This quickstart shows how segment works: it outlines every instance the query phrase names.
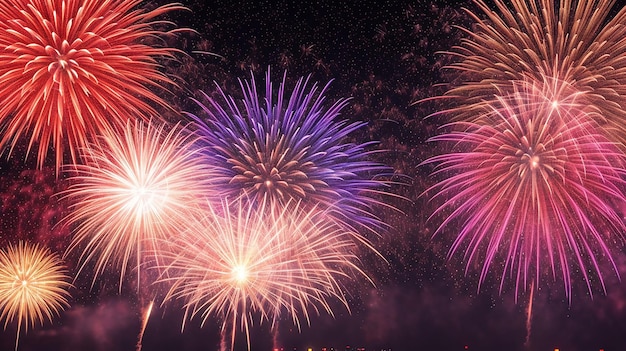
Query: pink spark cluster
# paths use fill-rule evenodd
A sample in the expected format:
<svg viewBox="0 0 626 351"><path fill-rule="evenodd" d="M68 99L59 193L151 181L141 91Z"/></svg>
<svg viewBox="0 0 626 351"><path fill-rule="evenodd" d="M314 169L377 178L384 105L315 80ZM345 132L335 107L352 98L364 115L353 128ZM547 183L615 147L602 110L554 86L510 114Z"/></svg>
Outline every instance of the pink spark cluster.
<svg viewBox="0 0 626 351"><path fill-rule="evenodd" d="M602 260L608 261L617 275L618 271L612 256L612 242L621 240L626 230L622 212L626 186L625 156L620 147L606 138L597 124L597 110L587 105L584 94L565 82L545 77L541 82L531 79L514 82L511 93L500 94L482 104L480 121L455 121L446 126L449 131L430 140L449 144L453 151L430 158L426 164L437 164L433 175L442 179L428 191L441 203L431 217L445 217L437 232L460 228L448 254L453 255L461 252L467 263L467 271L475 262L482 262L479 285L485 280L490 270L500 270L500 290L508 276L514 281L516 293L542 277L545 265L553 277L562 277L566 295L570 298L574 272L580 272L592 293L591 280L597 275L604 290Z"/></svg>
<svg viewBox="0 0 626 351"><path fill-rule="evenodd" d="M435 175L441 179L431 190L434 198L443 201L433 215L445 217L438 231L451 230L452 223L461 226L449 253L463 251L469 269L472 262L482 262L479 286L498 262L502 262L501 290L507 275L515 281L516 290L530 286L544 274L560 275L570 299L574 271L581 275L591 293L591 281L598 279L604 290L603 260L617 273L613 257L624 238L624 131L625 63L624 8L612 15L613 1L560 0L516 0L509 2L495 0L492 7L482 0L474 0L477 11L465 10L477 22L474 29L465 31L468 36L448 53L458 60L448 67L458 73L458 81L441 98L451 102L450 107L438 113L453 117L447 133L434 137L433 141L449 143L450 152L430 159L426 163L437 163Z"/></svg>
<svg viewBox="0 0 626 351"><path fill-rule="evenodd" d="M168 239L186 225L189 220L206 202L201 195L211 193L211 171L207 161L193 144L197 137L178 125L169 129L162 125L137 121L128 122L122 134L113 133L101 136L97 142L84 149L81 157L85 160L85 164L69 166L71 184L65 194L71 202L71 212L65 220L75 225L74 235L69 250L81 250L81 270L87 262L95 260L94 280L108 266L114 266L120 273L120 287L128 267L135 270L139 279L140 266L151 260L158 260L158 241Z"/></svg>
<svg viewBox="0 0 626 351"><path fill-rule="evenodd" d="M348 233L325 211L307 208L298 202L290 202L278 207L276 202L263 201L254 202L241 198L235 201L226 199L219 205L211 205L205 215L175 238L172 251L163 254L169 263L161 268L163 275L162 281L172 283L165 299L183 299L185 307L185 315L190 318L199 315L203 323L210 317L218 316L223 322L222 329L231 331L231 347L234 346L236 332L241 329L245 334L250 349L250 337L249 330L256 322L266 320L274 324L286 313L300 329L301 318L310 323L310 313L324 311L334 315L329 300L336 299L349 308L340 279L356 275L368 276L357 266L356 246Z"/></svg>

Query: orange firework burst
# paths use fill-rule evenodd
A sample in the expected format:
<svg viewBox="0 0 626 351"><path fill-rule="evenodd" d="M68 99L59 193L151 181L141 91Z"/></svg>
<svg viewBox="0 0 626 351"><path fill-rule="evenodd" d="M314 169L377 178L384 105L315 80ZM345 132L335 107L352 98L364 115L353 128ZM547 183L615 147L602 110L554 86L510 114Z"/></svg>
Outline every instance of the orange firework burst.
<svg viewBox="0 0 626 351"><path fill-rule="evenodd" d="M69 251L81 246L83 250L81 257L83 264L95 258L96 262L95 276L99 275L108 264L112 263L120 269L120 283L132 258L136 259L135 269L142 263L142 255L145 251L154 249L158 238L166 238L170 233L179 231L187 220L185 216L205 202L199 200L208 190L208 181L211 177L207 165L197 149L193 148L194 138L178 126L167 132L164 127L140 122L129 122L121 135L113 134L101 137L99 142L84 151L85 164L76 166L76 175L71 178L72 183L65 194L72 202L72 213L65 219L78 225Z"/></svg>
<svg viewBox="0 0 626 351"><path fill-rule="evenodd" d="M86 145L90 137L124 124L131 116L145 117L157 114L151 104L167 106L166 102L150 89L173 83L159 69L158 58L173 58L174 49L147 45L166 33L154 27L165 22L153 19L174 9L183 9L179 4L166 5L150 11L136 9L141 0L107 0L99 1L77 0L5 0L0 3L0 122L3 132L0 142L0 148L10 147L11 153L19 138L30 132L28 153L34 144L38 144L37 158L39 167L43 164L50 146L55 149L57 171L63 162L64 147L68 144L72 160L76 162L77 150Z"/></svg>
<svg viewBox="0 0 626 351"><path fill-rule="evenodd" d="M45 319L52 321L53 316L59 313L63 308L68 306L67 298L70 294L66 291L70 285L68 276L57 255L52 254L48 249L22 242L19 242L17 246L9 245L6 250L0 250L0 319L5 319L5 329L7 324L17 318L18 324L16 344L17 349L19 334L23 324L27 331L29 326L33 328L36 322L43 324Z"/></svg>
<svg viewBox="0 0 626 351"><path fill-rule="evenodd" d="M548 77L550 82L562 82L584 94L585 103L598 110L597 121L611 132L621 142L625 141L626 123L626 61L623 56L626 52L626 8L622 9L611 19L610 14L616 1L576 0L516 0L510 1L495 0L496 12L482 0L473 0L487 19L481 19L479 15L468 11L477 22L476 28L466 31L468 37L461 46L453 49L452 54L460 58L459 62L450 67L463 73L462 84L451 89L447 94L458 102L459 106L451 110L462 120L475 120L482 117L480 111L484 108L485 100L492 100L493 96L513 93L514 88L510 82L531 79L539 84L546 82L543 77Z"/></svg>
<svg viewBox="0 0 626 351"><path fill-rule="evenodd" d="M337 299L348 307L338 278L351 276L355 272L366 275L356 264L355 245L348 235L323 212L315 210L305 210L293 202L279 208L275 203L256 203L250 207L248 202L240 200L233 203L223 202L220 208L210 207L206 215L176 239L170 254L162 254L171 261L164 269L164 273L169 275L161 280L173 283L165 299L181 298L185 301L186 315L192 318L200 313L203 323L214 314L224 319L222 329L231 328L233 345L237 328L245 331L249 347L249 327L255 318L274 322L284 312L291 316L298 328L302 317L308 322L311 308L318 314L322 309L332 315L329 299Z"/></svg>

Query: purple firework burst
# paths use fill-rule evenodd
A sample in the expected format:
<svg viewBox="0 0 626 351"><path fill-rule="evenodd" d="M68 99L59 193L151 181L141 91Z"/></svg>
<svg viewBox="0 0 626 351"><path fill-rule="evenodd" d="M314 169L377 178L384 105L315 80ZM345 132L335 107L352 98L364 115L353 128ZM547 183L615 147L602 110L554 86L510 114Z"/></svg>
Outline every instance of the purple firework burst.
<svg viewBox="0 0 626 351"><path fill-rule="evenodd" d="M479 287L495 261L503 261L500 284L501 290L507 274L515 280L516 296L520 286L540 277L542 265L549 265L553 277L561 272L566 294L571 299L572 272L578 266L591 294L591 271L596 272L603 287L602 263L603 258L618 272L611 255L611 244L616 238L621 240L626 229L621 213L624 203L624 156L615 145L599 134L595 118L574 88L568 93L546 91L546 84L517 82L513 93L499 96L486 105L491 109L485 112L494 124L479 124L471 122L455 122L448 126L452 131L430 139L439 142L452 142L457 151L431 158L424 163L438 164L434 174L445 178L430 189L436 191L433 197L445 199L433 215L446 216L437 233L454 223L462 227L449 252L452 256L463 248L468 270L472 263L483 261ZM560 95L561 101L549 98Z"/></svg>
<svg viewBox="0 0 626 351"><path fill-rule="evenodd" d="M341 99L328 106L325 95L328 84L318 91L318 84L309 85L309 78L299 78L290 96L285 83L286 72L279 87L276 99L268 70L266 80L264 97L258 93L255 80L240 82L244 100L239 101L228 95L218 86L221 102L205 94L208 104L196 101L203 111L202 117L189 114L197 123L199 131L203 137L218 173L214 181L224 189L224 195L232 198L243 195L247 197L286 203L293 200L328 210L339 220L351 226L361 225L371 229L383 226L382 221L373 214L373 206L383 203L377 199L379 194L389 194L384 188L390 184L383 178L391 169L368 159L374 151L369 149L377 142L357 144L348 142L348 135L364 126L366 122L351 122L339 118L340 112L347 104L347 99Z"/></svg>

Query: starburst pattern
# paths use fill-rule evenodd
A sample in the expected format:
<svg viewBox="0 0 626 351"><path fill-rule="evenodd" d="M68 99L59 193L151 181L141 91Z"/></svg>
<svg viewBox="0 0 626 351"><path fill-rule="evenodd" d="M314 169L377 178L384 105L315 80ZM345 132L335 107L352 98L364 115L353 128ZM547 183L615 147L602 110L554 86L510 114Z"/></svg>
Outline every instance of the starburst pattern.
<svg viewBox="0 0 626 351"><path fill-rule="evenodd" d="M52 322L53 317L67 306L69 294L67 290L70 285L68 276L59 258L48 250L37 245L33 245L20 241L16 246L11 245L0 251L0 318L5 320L5 327L16 318L18 324L16 344L16 350L18 344L20 331L23 325L26 331L37 323L43 324L46 319Z"/></svg>
<svg viewBox="0 0 626 351"><path fill-rule="evenodd" d="M156 27L168 22L153 20L158 16L183 7L178 4L169 4L150 11L136 8L141 0L105 0L101 1L79 0L8 0L0 2L0 99L0 123L3 127L0 148L14 148L20 138L29 134L28 151L38 143L37 160L40 167L44 164L50 145L54 148L57 170L63 162L64 151L67 145L74 163L79 149L87 144L89 138L108 130L123 126L129 118L146 118L157 115L153 105L167 106L166 102L151 90L173 82L159 71L158 58L173 58L174 49L149 44L159 44L155 39L167 34Z"/></svg>
<svg viewBox="0 0 626 351"><path fill-rule="evenodd" d="M70 166L70 171L76 170L76 174L70 178L71 184L65 194L72 201L71 212L66 220L77 225L70 249L82 248L83 252L81 256L84 262L96 260L95 275L100 274L109 263L120 269L120 281L134 258L138 276L142 257L146 252L155 250L157 238L166 238L182 229L187 221L186 217L201 206L209 190L210 170L198 148L194 147L195 137L183 129L176 127L166 130L164 125L159 126L140 122L129 122L121 135L114 134L101 137L99 142L84 150L85 165Z"/></svg>
<svg viewBox="0 0 626 351"><path fill-rule="evenodd" d="M466 244L465 255L469 268L472 263L483 260L480 281L484 280L495 262L503 262L500 290L507 274L516 281L516 293L520 285L540 276L542 267L547 264L554 277L560 271L567 296L571 295L572 273L576 266L592 292L590 272L596 272L604 289L600 260L604 258L618 272L611 255L614 240L622 240L625 228L621 211L625 200L624 191L624 156L615 145L598 133L594 118L586 105L576 100L582 96L575 91L561 101L545 98L555 94L544 91L544 83L537 86L532 82L514 84L514 93L499 97L489 105L488 117L495 125L486 125L467 122L455 122L450 125L453 131L431 138L439 142L452 142L457 151L431 158L426 163L439 164L434 175L446 177L429 190L438 190L433 197L446 199L433 215L448 213L438 232L457 223L461 228L450 250L450 256L461 250Z"/></svg>
<svg viewBox="0 0 626 351"><path fill-rule="evenodd" d="M566 84L585 94L586 103L600 112L594 115L597 122L620 142L624 142L626 133L626 61L623 56L626 52L626 8L619 11L613 18L609 17L616 1L578 0L561 0L557 2L550 0L514 0L509 3L501 0L495 0L495 11L482 0L474 0L475 4L486 19L480 18L480 14L467 11L476 21L476 29L466 30L468 37L461 46L453 49L451 54L459 56L460 61L450 67L462 72L461 84L446 93L459 105L451 110L461 120L474 120L484 117L480 112L494 94L510 93L514 90L511 82L532 79L542 83L544 77Z"/></svg>
<svg viewBox="0 0 626 351"><path fill-rule="evenodd" d="M389 168L368 159L374 151L367 151L374 142L355 144L348 141L349 135L364 126L363 122L351 122L339 119L340 112L347 105L347 100L340 100L328 107L325 95L328 85L319 91L315 83L310 89L308 79L299 79L290 96L283 76L276 99L268 71L266 78L265 98L258 94L254 78L249 82L240 82L244 98L241 104L218 87L222 103L204 94L208 105L198 102L204 113L204 117L191 116L197 123L216 168L217 175L214 181L224 189L223 195L233 197L244 195L251 198L261 199L265 197L283 204L293 200L312 206L330 210L337 219L349 224L377 228L384 224L373 214L373 206L383 203L376 198L380 194L390 195L384 188L390 184L382 178L390 172Z"/></svg>
<svg viewBox="0 0 626 351"><path fill-rule="evenodd" d="M166 299L184 299L187 318L201 315L203 323L212 316L224 319L223 329L231 328L233 344L237 329L245 330L250 345L249 328L255 319L275 321L284 313L288 314L299 327L301 317L309 321L310 310L318 313L323 310L333 315L329 300L336 299L348 307L339 278L350 278L356 273L365 274L356 264L357 260L354 254L355 245L347 234L322 212L316 209L306 210L296 203L289 203L283 208L267 202L253 204L241 199L235 202L223 201L221 206L211 206L208 212L184 233L177 237L169 255L170 263L162 269L170 276L162 280L172 284Z"/></svg>

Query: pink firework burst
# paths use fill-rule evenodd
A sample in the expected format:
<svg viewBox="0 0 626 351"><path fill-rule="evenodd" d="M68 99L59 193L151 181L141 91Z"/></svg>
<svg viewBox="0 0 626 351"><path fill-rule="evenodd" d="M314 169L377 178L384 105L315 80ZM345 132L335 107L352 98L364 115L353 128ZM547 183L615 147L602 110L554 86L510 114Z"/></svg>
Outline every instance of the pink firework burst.
<svg viewBox="0 0 626 351"><path fill-rule="evenodd" d="M325 213L316 209L305 209L300 203L290 202L279 206L277 202L264 201L251 203L240 199L234 202L223 201L221 206L211 206L205 216L201 217L182 234L177 237L173 245L169 247L171 254L161 253L170 260L163 268L165 274L163 280L172 284L166 299L183 299L187 317L201 316L203 323L210 317L223 318L223 330L230 329L234 345L236 330L244 330L250 348L249 328L256 321L269 320L273 323L285 313L299 328L301 317L308 322L310 313L324 311L333 314L329 300L337 300L348 306L341 283L343 279L365 274L357 265L358 259L354 254L356 247L350 236Z"/></svg>
<svg viewBox="0 0 626 351"><path fill-rule="evenodd" d="M167 106L166 102L151 90L173 82L159 71L158 58L173 58L174 48L150 46L157 37L168 34L155 27L168 22L153 20L158 16L183 7L177 4L166 5L150 11L137 9L141 0L106 0L100 1L78 0L7 0L0 2L0 120L3 132L0 142L0 148L10 147L9 155L21 137L30 134L27 155L34 145L38 143L37 158L39 168L44 164L50 145L55 149L57 171L63 162L65 147L69 147L72 161L76 162L77 150L86 145L90 137L111 129L124 126L126 120L135 117L145 118L156 115L153 105Z"/></svg>
<svg viewBox="0 0 626 351"><path fill-rule="evenodd" d="M555 278L559 271L562 276L567 296L571 298L572 272L577 265L591 293L591 279L588 269L596 272L604 290L601 260L606 259L618 273L610 253L614 239L622 239L626 229L620 212L626 199L624 195L624 156L614 144L598 133L594 118L576 90L552 92L545 87L550 85L518 82L514 86L514 93L500 96L488 104L491 109L485 112L494 125L468 122L455 122L450 125L453 131L431 138L438 142L452 142L457 151L431 158L425 162L438 164L434 174L445 178L428 191L437 190L433 197L446 199L432 216L447 214L437 233L454 223L462 226L450 251L450 256L464 249L468 270L472 263L482 261L479 288L494 262L504 261L500 289L509 274L516 283L516 296L521 284L527 284L534 276L538 283L542 267L547 264ZM561 100L550 98L558 95L565 98ZM561 88L565 84L554 84Z"/></svg>
<svg viewBox="0 0 626 351"><path fill-rule="evenodd" d="M65 220L76 225L74 237L69 251L82 248L82 267L87 261L95 260L95 276L101 273L109 264L120 270L120 284L128 266L137 269L137 275L147 252L156 252L157 240L167 238L173 233L178 233L188 221L187 217L205 203L203 199L209 189L211 174L203 157L194 146L195 138L183 129L175 127L168 131L164 127L140 122L128 122L123 133L102 136L99 143L90 145L83 153L85 164L69 167L77 172L70 179L71 184L65 193L70 202L71 212Z"/></svg>

